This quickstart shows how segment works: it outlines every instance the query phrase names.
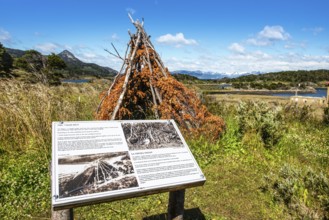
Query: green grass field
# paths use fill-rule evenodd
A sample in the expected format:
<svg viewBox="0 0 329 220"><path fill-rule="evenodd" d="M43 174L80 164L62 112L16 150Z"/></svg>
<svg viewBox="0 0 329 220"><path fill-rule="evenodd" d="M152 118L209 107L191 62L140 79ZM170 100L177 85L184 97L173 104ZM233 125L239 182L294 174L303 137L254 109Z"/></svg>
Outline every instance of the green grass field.
<svg viewBox="0 0 329 220"><path fill-rule="evenodd" d="M223 117L226 123L226 130L219 141L210 142L202 137L186 140L207 179L205 186L187 189L185 201L186 219L329 219L329 125L322 121L322 117L314 117L313 110L306 107L299 107L282 102L274 97L267 99L259 97L233 103L224 99L214 99L206 104L210 111ZM51 211L49 165L51 158L51 121L93 120L93 114L99 102L98 96L102 90L108 88L108 82L100 81L84 84L69 84L56 87L48 87L37 84L32 85L11 81L0 81L0 219L50 219ZM168 192L149 196L83 207L74 209L75 219L164 219L167 207Z"/></svg>

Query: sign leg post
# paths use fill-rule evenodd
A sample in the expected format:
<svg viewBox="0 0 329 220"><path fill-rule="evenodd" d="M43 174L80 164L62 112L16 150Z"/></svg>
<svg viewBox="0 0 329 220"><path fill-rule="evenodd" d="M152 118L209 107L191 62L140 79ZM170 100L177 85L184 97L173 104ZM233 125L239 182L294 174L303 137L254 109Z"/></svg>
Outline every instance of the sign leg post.
<svg viewBox="0 0 329 220"><path fill-rule="evenodd" d="M52 215L51 220L73 220L74 218L73 212L73 208L69 209L68 209L56 211L52 210Z"/></svg>
<svg viewBox="0 0 329 220"><path fill-rule="evenodd" d="M167 220L183 220L184 208L185 193L185 189L181 190L169 192L168 215Z"/></svg>

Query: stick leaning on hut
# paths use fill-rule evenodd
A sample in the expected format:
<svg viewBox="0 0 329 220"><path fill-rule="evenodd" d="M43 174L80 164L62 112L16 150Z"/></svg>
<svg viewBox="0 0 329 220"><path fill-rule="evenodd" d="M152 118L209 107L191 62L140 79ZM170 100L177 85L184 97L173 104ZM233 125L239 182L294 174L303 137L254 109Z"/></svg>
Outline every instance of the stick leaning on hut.
<svg viewBox="0 0 329 220"><path fill-rule="evenodd" d="M124 58L121 57L113 45L117 55L110 53L123 60L122 67L114 79L109 89L101 94L101 100L96 113L96 119L101 120L130 119L174 119L179 125L181 130L193 135L200 134L207 136L212 139L217 139L219 135L225 127L224 122L220 117L212 115L202 103L194 92L188 89L181 83L174 79L164 65L150 40L150 36L144 31L144 22L134 21L129 14L130 19L136 30L135 35L129 32L130 38Z"/></svg>

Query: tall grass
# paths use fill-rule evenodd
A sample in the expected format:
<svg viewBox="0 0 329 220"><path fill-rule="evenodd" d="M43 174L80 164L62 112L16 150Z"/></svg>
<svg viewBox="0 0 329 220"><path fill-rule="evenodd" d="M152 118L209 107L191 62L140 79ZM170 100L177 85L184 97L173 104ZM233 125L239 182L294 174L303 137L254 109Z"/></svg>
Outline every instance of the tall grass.
<svg viewBox="0 0 329 220"><path fill-rule="evenodd" d="M52 121L60 121L89 120L93 119L93 114L97 106L102 83L96 84L75 85L73 84L63 85L56 87L50 87L40 84L28 84L16 81L0 81L0 178L0 219L28 219L33 217L40 218L50 217L50 184L49 167L51 151L51 125Z"/></svg>
<svg viewBox="0 0 329 220"><path fill-rule="evenodd" d="M51 138L51 121L80 120L89 120L93 118L93 113L97 106L99 91L92 86L80 85L64 85L57 87L48 87L41 84L27 84L13 81L0 83L0 147L0 151L10 152L17 151L24 151L32 148L36 148L40 149L40 146L46 148L43 150L49 150L49 146Z"/></svg>

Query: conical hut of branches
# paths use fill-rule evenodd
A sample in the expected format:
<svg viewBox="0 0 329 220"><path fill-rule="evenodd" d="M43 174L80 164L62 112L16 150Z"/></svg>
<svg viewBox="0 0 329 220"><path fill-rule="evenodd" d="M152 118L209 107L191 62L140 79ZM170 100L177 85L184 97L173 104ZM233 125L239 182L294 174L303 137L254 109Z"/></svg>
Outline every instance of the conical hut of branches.
<svg viewBox="0 0 329 220"><path fill-rule="evenodd" d="M96 113L96 119L101 120L150 119L174 119L182 131L187 135L203 135L214 139L218 138L225 126L224 122L221 118L210 113L197 96L194 91L187 88L173 77L164 65L150 40L150 36L144 30L144 22L136 21L129 15L131 21L136 28L136 34L129 33L131 38L128 44L125 56L122 58L114 47L116 54L110 53L123 60L123 64L119 72L114 79L109 89L101 94L101 100Z"/></svg>

